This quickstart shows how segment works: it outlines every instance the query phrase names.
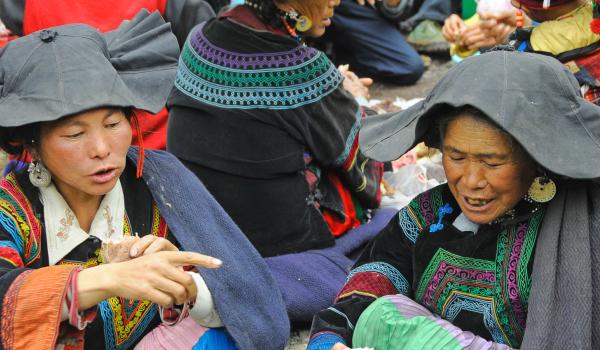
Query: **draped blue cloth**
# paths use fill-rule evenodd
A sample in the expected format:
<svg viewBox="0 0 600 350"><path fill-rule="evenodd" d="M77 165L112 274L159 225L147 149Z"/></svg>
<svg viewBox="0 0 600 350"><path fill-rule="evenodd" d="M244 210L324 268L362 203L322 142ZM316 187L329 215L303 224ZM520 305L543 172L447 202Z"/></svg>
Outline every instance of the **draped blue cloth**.
<svg viewBox="0 0 600 350"><path fill-rule="evenodd" d="M290 326L283 300L276 283L266 263L240 230L193 173L183 166L176 157L164 151L146 150L143 178L170 229L184 250L197 252L218 258L224 262L219 269L199 269L212 294L217 309L227 331L235 341L237 348L247 350L283 349L288 339ZM137 163L137 148L131 147L127 156Z"/></svg>

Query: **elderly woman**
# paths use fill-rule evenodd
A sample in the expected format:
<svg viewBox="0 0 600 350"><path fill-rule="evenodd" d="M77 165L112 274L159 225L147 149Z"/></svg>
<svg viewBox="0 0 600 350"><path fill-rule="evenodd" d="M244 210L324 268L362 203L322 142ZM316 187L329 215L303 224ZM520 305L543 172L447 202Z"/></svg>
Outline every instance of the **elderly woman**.
<svg viewBox="0 0 600 350"><path fill-rule="evenodd" d="M365 112L346 88L364 101L369 91L358 78L344 67L339 72L324 54L303 44L303 38L323 36L339 0L248 0L245 4L199 26L190 34L183 49L174 90L168 101L170 112L167 141L167 148L198 176L263 256L271 256L333 246L335 237L364 222L366 209L378 207L381 164L364 157L358 150L358 130Z"/></svg>
<svg viewBox="0 0 600 350"><path fill-rule="evenodd" d="M289 328L281 298L263 261L240 231L191 173L173 157L163 152L136 152L131 148L133 107L155 113L164 105L174 77L179 45L159 13L149 14L147 10L105 35L86 25L68 25L37 32L9 43L0 53L0 141L3 149L16 156L28 150L34 160L28 172L12 172L0 181L0 349L75 349L190 348L200 339L200 344L210 342L216 332L200 327L225 327L240 349L262 349L285 344ZM195 265L195 270L186 272L182 267ZM218 256L220 260L193 251ZM183 320L174 327L166 327Z"/></svg>
<svg viewBox="0 0 600 350"><path fill-rule="evenodd" d="M361 146L366 155L384 161L396 158L417 142L424 141L441 149L448 182L416 197L366 248L333 305L315 316L309 349L346 349L350 346L382 349L594 349L600 346L598 308L594 306L600 281L599 252L600 191L596 183L584 180L600 177L599 108L582 98L576 79L556 60L524 53L496 51L466 60L449 71L423 102L399 114L378 117L362 129Z"/></svg>

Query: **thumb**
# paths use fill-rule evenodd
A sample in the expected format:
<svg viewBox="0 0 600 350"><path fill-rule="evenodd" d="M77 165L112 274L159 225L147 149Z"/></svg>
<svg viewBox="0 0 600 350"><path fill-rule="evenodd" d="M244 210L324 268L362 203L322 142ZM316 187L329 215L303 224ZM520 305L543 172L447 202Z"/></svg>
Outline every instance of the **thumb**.
<svg viewBox="0 0 600 350"><path fill-rule="evenodd" d="M367 87L372 85L373 83L373 79L369 78L361 78L359 79L361 83L365 86L367 86Z"/></svg>

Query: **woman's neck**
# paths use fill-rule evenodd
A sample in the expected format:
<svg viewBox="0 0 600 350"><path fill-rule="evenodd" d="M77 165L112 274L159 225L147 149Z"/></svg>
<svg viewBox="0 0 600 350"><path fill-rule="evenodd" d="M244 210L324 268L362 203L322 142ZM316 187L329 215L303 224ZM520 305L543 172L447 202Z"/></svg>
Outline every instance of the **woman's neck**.
<svg viewBox="0 0 600 350"><path fill-rule="evenodd" d="M92 195L84 193L72 193L72 191L63 191L58 184L57 189L71 209L76 217L82 230L89 232L93 221L100 206L103 196L99 195Z"/></svg>

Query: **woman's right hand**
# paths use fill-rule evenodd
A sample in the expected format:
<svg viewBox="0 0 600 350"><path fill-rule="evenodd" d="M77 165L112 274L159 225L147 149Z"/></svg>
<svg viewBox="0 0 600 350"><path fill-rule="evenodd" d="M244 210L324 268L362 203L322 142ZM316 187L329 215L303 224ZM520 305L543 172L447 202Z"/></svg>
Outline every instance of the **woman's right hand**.
<svg viewBox="0 0 600 350"><path fill-rule="evenodd" d="M197 291L193 278L182 269L183 266L199 266L207 268L219 268L222 264L221 260L194 252L163 251L122 262L102 265L81 271L78 280L78 287L80 304L78 310L84 310L97 304L106 298L116 296L132 300L148 300L159 305L167 307L177 304L182 304L188 300L195 299Z"/></svg>

